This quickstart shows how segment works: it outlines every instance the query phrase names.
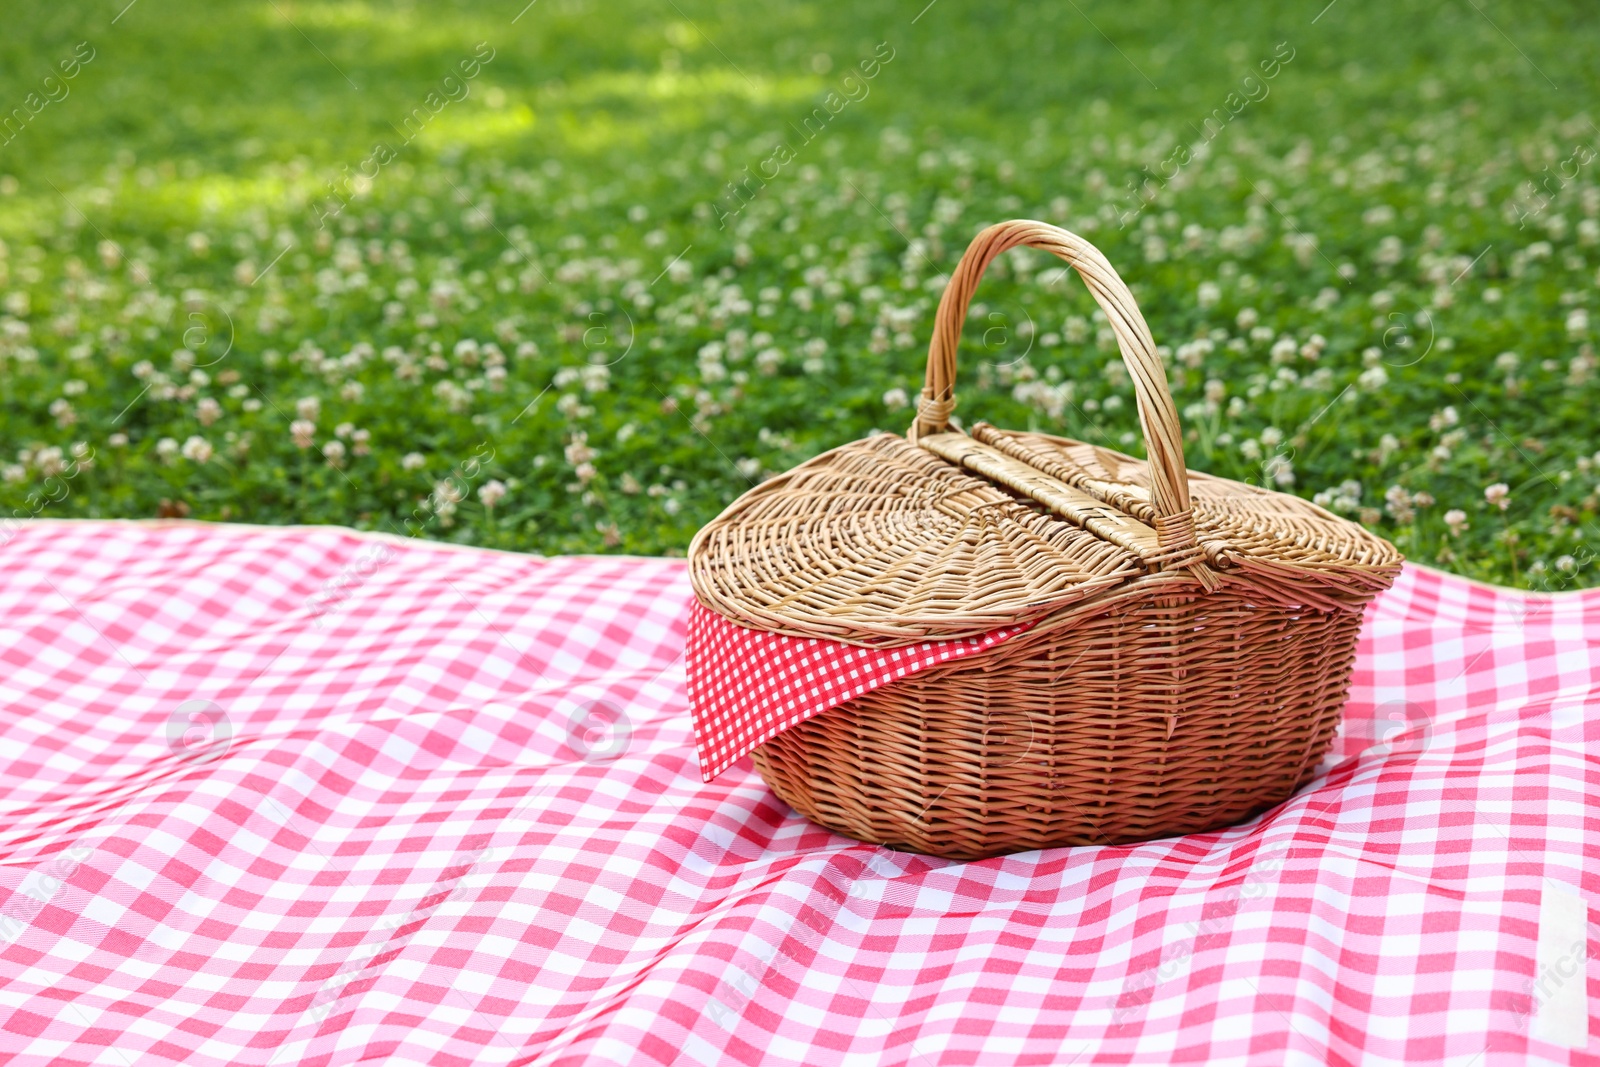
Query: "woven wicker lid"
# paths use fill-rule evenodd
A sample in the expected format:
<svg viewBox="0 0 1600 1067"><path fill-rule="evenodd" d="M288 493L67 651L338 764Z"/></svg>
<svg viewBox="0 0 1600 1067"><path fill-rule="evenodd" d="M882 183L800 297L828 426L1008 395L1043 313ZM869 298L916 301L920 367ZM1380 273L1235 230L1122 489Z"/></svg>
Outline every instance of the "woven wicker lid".
<svg viewBox="0 0 1600 1067"><path fill-rule="evenodd" d="M1178 420L1160 359L1131 294L1098 250L1075 235L1044 223L1020 221L990 226L968 248L939 305L918 416L907 435L881 434L831 450L750 490L699 532L689 550L691 579L700 603L738 623L763 630L882 646L975 635L1005 625L1077 613L1130 586L1210 591L1224 584L1246 584L1266 600L1328 611L1357 610L1392 581L1401 559L1391 545L1361 527L1297 497L1186 470ZM956 345L969 301L989 260L1019 243L1046 248L1076 267L1108 316L1134 383L1149 460L1051 435L1005 431L980 422L968 433L952 429Z"/></svg>

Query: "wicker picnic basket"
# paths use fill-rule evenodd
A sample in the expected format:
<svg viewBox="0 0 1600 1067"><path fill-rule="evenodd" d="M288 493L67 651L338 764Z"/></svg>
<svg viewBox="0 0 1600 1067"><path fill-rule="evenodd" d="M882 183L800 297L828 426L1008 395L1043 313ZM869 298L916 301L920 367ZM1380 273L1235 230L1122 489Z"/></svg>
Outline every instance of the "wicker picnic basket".
<svg viewBox="0 0 1600 1067"><path fill-rule="evenodd" d="M1014 220L986 228L967 249L939 303L918 412L906 436L879 434L829 451L748 491L697 534L689 552L693 589L704 607L743 627L880 648L967 637L1026 622L1032 628L977 655L901 678L781 732L753 752L757 770L778 796L813 822L856 839L959 860L1054 846L1122 843L1225 827L1283 800L1308 779L1332 740L1346 699L1363 607L1396 578L1402 558L1387 541L1300 498L1186 470L1181 430L1161 359L1130 291L1102 254L1081 237L1045 223ZM971 296L991 259L1020 244L1046 249L1076 268L1111 323L1134 386L1149 461L1065 438L977 425L952 429L957 345Z"/></svg>

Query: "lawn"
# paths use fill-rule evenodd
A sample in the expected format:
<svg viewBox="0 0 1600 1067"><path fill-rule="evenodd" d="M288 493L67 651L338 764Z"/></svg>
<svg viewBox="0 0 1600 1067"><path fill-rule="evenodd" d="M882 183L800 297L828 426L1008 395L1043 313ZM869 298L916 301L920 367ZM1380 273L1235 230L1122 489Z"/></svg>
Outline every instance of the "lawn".
<svg viewBox="0 0 1600 1067"><path fill-rule="evenodd" d="M535 552L681 553L700 525L759 479L870 431L907 428L943 278L981 226L1007 217L1039 217L1097 243L1130 283L1166 356L1193 467L1303 495L1371 526L1413 559L1500 583L1550 589L1597 585L1600 378L1593 305L1600 274L1600 32L1595 11L1577 3L1048 4L1005 7L977 2L725 5L544 0L490 4L121 1L33 6L8 18L0 60L0 515L174 517L268 523L332 523ZM967 326L958 416L1059 433L1141 453L1131 390L1110 334L1081 284L1042 253L1013 253L990 270Z"/></svg>

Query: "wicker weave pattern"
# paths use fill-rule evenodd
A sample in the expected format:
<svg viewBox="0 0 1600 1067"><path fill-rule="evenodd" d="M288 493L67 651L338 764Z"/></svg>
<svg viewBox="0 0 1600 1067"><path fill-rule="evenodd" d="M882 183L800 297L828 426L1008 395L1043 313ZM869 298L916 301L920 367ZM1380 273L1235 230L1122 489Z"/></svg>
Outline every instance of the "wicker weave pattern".
<svg viewBox="0 0 1600 1067"><path fill-rule="evenodd" d="M933 637L965 637L1045 614L1139 574L1138 560L1130 552L1051 516L1039 508L892 435L884 434L836 449L750 491L696 537L690 552L696 593L704 605L747 626L804 637L834 638L867 645L907 645Z"/></svg>
<svg viewBox="0 0 1600 1067"><path fill-rule="evenodd" d="M980 656L906 678L791 728L754 751L755 766L780 798L812 821L860 840L961 860L1044 847L1122 843L1228 826L1283 800L1308 778L1333 739L1347 692L1360 616L1352 613L1300 613L1256 607L1236 589L1160 602L1143 596L1116 602L1068 627L1031 631Z"/></svg>
<svg viewBox="0 0 1600 1067"><path fill-rule="evenodd" d="M1030 632L971 658L896 681L792 728L755 750L756 767L780 797L816 822L860 839L963 860L1052 845L1125 842L1225 825L1287 797L1309 774L1332 739L1345 697L1362 608L1399 572L1399 553L1365 529L1294 497L1186 470L1179 424L1160 358L1131 294L1103 256L1083 239L1043 223L1022 221L991 226L969 246L938 307L919 412L905 439L885 434L837 448L749 492L699 533L690 549L691 578L701 603L744 626L879 647L976 634L1011 623L1038 621ZM975 425L969 435L953 430L955 351L966 309L988 262L1019 243L1048 249L1075 266L1108 317L1133 380L1148 461L1069 439Z"/></svg>

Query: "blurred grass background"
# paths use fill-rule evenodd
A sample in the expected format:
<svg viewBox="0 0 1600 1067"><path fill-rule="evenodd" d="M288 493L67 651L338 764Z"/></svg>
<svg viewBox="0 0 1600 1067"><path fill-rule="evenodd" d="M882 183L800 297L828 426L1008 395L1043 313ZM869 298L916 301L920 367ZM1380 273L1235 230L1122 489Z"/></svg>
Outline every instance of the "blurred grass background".
<svg viewBox="0 0 1600 1067"><path fill-rule="evenodd" d="M1488 137L1523 135L1558 112L1591 107L1598 84L1593 11L1578 3L1214 4L989 5L953 0L919 4L860 3L841 10L810 4L733 5L539 0L525 10L519 3L306 3L287 0L219 5L180 0L137 0L112 24L121 4L66 2L14 13L0 47L0 101L15 105L78 41L89 40L99 53L70 106L61 105L22 147L9 145L10 171L68 180L96 172L119 148L149 159L194 160L209 174L248 177L267 160L347 161L392 132L390 123L477 41L489 41L498 54L488 81L505 89L522 115L496 129L463 130L475 143L522 155L607 159L722 130L735 137L793 117L788 107L828 86L810 62L820 52L845 63L887 40L901 52L894 76L876 85L872 116L854 116L863 127L899 122L1019 148L1035 118L1066 134L1082 126L1086 104L1105 99L1109 129L1190 122L1220 102L1251 62L1283 40L1297 48L1294 86L1281 86L1269 114L1250 116L1258 134L1324 134L1341 128L1370 137L1404 130L1415 113L1471 98L1480 130ZM647 85L666 52L677 52L685 76L668 88Z"/></svg>
<svg viewBox="0 0 1600 1067"><path fill-rule="evenodd" d="M200 517L398 527L419 507L438 514L438 483L487 433L499 443L489 474L511 489L497 512L468 485L425 535L537 550L680 551L692 531L756 478L877 427L899 430L907 419L885 392L916 389L935 288L979 224L1015 214L1100 225L1091 233L1135 286L1160 341L1216 336L1217 352L1174 383L1181 407L1199 404L1207 379L1237 395L1270 358L1237 316L1247 306L1282 336L1326 335L1328 380L1253 402L1195 439L1190 465L1260 482L1275 473L1237 442L1295 440L1295 493L1361 482L1338 500L1417 558L1515 584L1593 584L1593 386L1578 369L1591 336L1569 316L1594 293L1596 258L1580 220L1593 217L1594 165L1582 166L1528 230L1508 210L1547 169L1600 138L1591 117L1600 70L1595 11L1575 3L1320 3L991 5L978 2L720 5L697 3L203 3L139 0L130 5L69 2L12 12L0 44L0 108L17 108L83 40L96 57L0 151L0 229L34 360L5 359L0 455L28 454L3 492L12 514L151 514L176 507ZM458 412L413 399L371 370L360 401L325 400L321 437L341 414L372 433L372 458L322 469L288 441L294 403L334 380L261 355L310 342L336 355L361 341L425 356L429 343L488 338L511 315L504 348L532 341L539 355L513 359L507 395ZM237 320L234 361L267 404L258 414L224 405L254 448L192 463L157 447L204 432L192 409L217 383L117 416L141 388L131 369L143 358L163 366L184 331L172 317L138 331L117 303L148 292L201 292ZM312 203L373 150L480 41L495 49L465 101L445 107L335 228L348 241L405 239L409 251L365 272L383 295L321 292L315 279L338 250L317 245ZM655 320L639 315L649 357L616 368L605 391L519 417L560 366L593 362L570 326L627 303L604 278L560 276L572 235L650 279L686 246L693 276L651 283ZM1124 386L1102 372L1108 354L1068 345L1024 357L1082 386L1064 414L1028 401L1009 377L971 382L961 411L1137 449L1131 413L1097 406ZM734 227L719 229L708 206L883 41L895 57ZM1282 41L1295 58L1134 228L1115 225L1129 182L1197 128ZM1384 343L1383 311L1440 307L1441 287L1455 304L1454 348L1416 364L1384 358L1390 381L1342 420L1312 418ZM830 346L811 369L726 385L705 377L704 346L732 329L770 333L795 365L805 337ZM703 280L793 291L815 261L850 292L726 317L692 306ZM433 326L383 316L400 275L462 275L483 270L482 294L442 310ZM827 304L858 297L864 281L884 288L917 344L869 351L872 314L838 323ZM1088 304L1000 272L984 293L1054 321ZM97 458L40 506L40 453L85 442ZM425 226L394 223L454 199L493 203L491 226L454 211ZM1472 260L1461 289L1428 278L1427 252ZM1432 461L1447 405L1473 432ZM596 448L595 473L572 482L574 433ZM67 284L86 271L112 288L100 307ZM546 282L505 287L520 254L538 266ZM240 259L258 273L286 243L294 248L260 285L242 280ZM1216 235L1253 224L1264 236L1229 249ZM1363 186L1358 161L1377 156L1394 166ZM1373 250L1390 233L1405 244L1398 265ZM873 208L836 211L849 183ZM1502 513L1482 491L1508 482L1511 506ZM1303 230L1317 234L1315 256L1284 243ZM1204 282L1223 288L1215 308L1195 307ZM105 241L126 251L114 267L95 261ZM1492 362L1513 347L1526 373ZM212 235L205 255L186 242L197 230ZM135 258L151 269L148 281L125 276ZM429 370L471 384L475 369ZM1393 224L1368 220L1377 205L1393 208ZM1541 238L1556 248L1515 260ZM669 394L696 418L662 409ZM867 247L846 271L843 248ZM1315 302L1330 285L1345 303ZM47 405L70 400L71 422Z"/></svg>

